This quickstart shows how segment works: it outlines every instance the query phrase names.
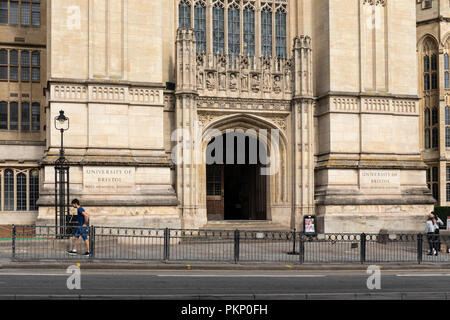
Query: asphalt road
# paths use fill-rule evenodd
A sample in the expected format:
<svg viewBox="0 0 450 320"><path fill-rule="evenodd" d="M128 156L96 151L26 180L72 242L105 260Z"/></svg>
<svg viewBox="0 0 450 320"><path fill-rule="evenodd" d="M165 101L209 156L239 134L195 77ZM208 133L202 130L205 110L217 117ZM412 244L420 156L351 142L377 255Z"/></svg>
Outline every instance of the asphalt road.
<svg viewBox="0 0 450 320"><path fill-rule="evenodd" d="M450 270L406 271L381 271L380 289L368 290L367 281L370 275L362 271L280 271L274 272L258 271L135 271L81 270L78 284L73 274L60 270L12 270L1 269L0 274L0 299L151 299L229 299L233 300L296 299L306 300L329 299L342 299L347 300L366 299L432 299L439 300L450 299ZM79 284L81 289L68 290L67 283L70 276L70 281L72 288Z"/></svg>

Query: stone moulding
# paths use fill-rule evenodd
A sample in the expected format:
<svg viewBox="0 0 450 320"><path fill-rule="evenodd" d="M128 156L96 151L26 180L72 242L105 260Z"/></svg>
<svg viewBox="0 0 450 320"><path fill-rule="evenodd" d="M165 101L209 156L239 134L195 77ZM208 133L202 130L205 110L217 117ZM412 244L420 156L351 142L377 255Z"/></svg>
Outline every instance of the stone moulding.
<svg viewBox="0 0 450 320"><path fill-rule="evenodd" d="M407 99L388 97L359 97L337 96L331 96L320 100L317 105L316 112L316 116L320 116L331 112L342 113L355 113L386 114L412 116L418 116L419 114L418 102L414 99Z"/></svg>
<svg viewBox="0 0 450 320"><path fill-rule="evenodd" d="M121 86L113 85L102 85L90 84L86 85L72 84L50 84L50 95L49 102L62 102L85 103L91 102L121 104L139 105L164 106L164 100L163 89L148 88L142 87Z"/></svg>

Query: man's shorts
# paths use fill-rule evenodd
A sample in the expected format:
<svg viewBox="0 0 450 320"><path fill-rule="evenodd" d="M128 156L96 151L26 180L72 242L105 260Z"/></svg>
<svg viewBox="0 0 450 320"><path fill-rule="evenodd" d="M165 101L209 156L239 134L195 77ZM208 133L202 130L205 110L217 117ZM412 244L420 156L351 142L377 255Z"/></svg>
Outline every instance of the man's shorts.
<svg viewBox="0 0 450 320"><path fill-rule="evenodd" d="M83 240L87 240L87 227L79 226L78 226L75 232L75 238L77 238L77 239L81 236Z"/></svg>

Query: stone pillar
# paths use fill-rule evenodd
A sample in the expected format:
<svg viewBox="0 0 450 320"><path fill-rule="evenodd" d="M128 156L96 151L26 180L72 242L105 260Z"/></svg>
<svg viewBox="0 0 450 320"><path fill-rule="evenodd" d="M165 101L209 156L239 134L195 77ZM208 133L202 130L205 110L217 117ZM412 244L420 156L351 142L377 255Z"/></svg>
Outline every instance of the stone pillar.
<svg viewBox="0 0 450 320"><path fill-rule="evenodd" d="M202 149L201 145L201 129L198 122L196 102L197 95L196 80L196 49L195 34L192 29L179 29L177 33L176 52L177 79L176 92L176 110L175 114L176 130L173 136L176 140L176 149L172 154L176 163L176 170L177 192L179 203L179 208L182 219L182 226L185 228L197 228L206 224L206 208L200 209L200 205L203 191L199 184L200 180L201 156Z"/></svg>
<svg viewBox="0 0 450 320"><path fill-rule="evenodd" d="M294 181L293 196L293 216L292 227L300 228L303 222L302 217L314 213L314 152L313 148L314 138L313 111L314 105L312 89L312 55L311 38L308 36L301 36L294 39L293 59L294 71L294 84L292 116L294 132L294 173L293 177Z"/></svg>

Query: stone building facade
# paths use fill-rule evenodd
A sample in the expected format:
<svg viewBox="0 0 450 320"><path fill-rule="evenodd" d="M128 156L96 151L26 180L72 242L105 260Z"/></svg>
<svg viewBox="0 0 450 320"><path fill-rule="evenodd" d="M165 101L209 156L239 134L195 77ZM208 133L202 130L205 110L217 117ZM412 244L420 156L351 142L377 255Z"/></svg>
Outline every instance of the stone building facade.
<svg viewBox="0 0 450 320"><path fill-rule="evenodd" d="M54 219L54 162L57 158L60 139L52 121L62 109L70 119L70 127L65 136L66 155L70 163L70 195L79 198L91 214L93 223L105 225L202 228L212 221L267 221L284 228L301 228L304 215L316 215L319 232L377 232L381 229L396 230L422 230L425 214L431 210L435 202L426 183L425 151L422 146L422 112L417 77L419 73L416 52L416 8L411 1L375 0L111 0L32 1L30 6L40 5L40 26L31 27L6 23L0 25L0 49L41 49L41 83L32 82L30 92L40 91L36 98L42 107L41 131L28 133L9 127L3 130L1 147L8 160L0 163L2 178L2 196L1 223L51 223ZM208 164L204 161L216 141L242 139L247 143L241 154L248 155L252 141L268 152L254 163L232 164ZM26 169L26 196L30 204L32 168L39 169L39 199L34 207L19 210L19 172ZM30 85L0 80L0 101L19 101ZM7 17L15 14L13 1L0 1L0 11L6 2ZM12 181L4 175L8 167L16 173ZM21 31L25 33L23 45L15 42ZM6 207L4 198L15 205Z"/></svg>

